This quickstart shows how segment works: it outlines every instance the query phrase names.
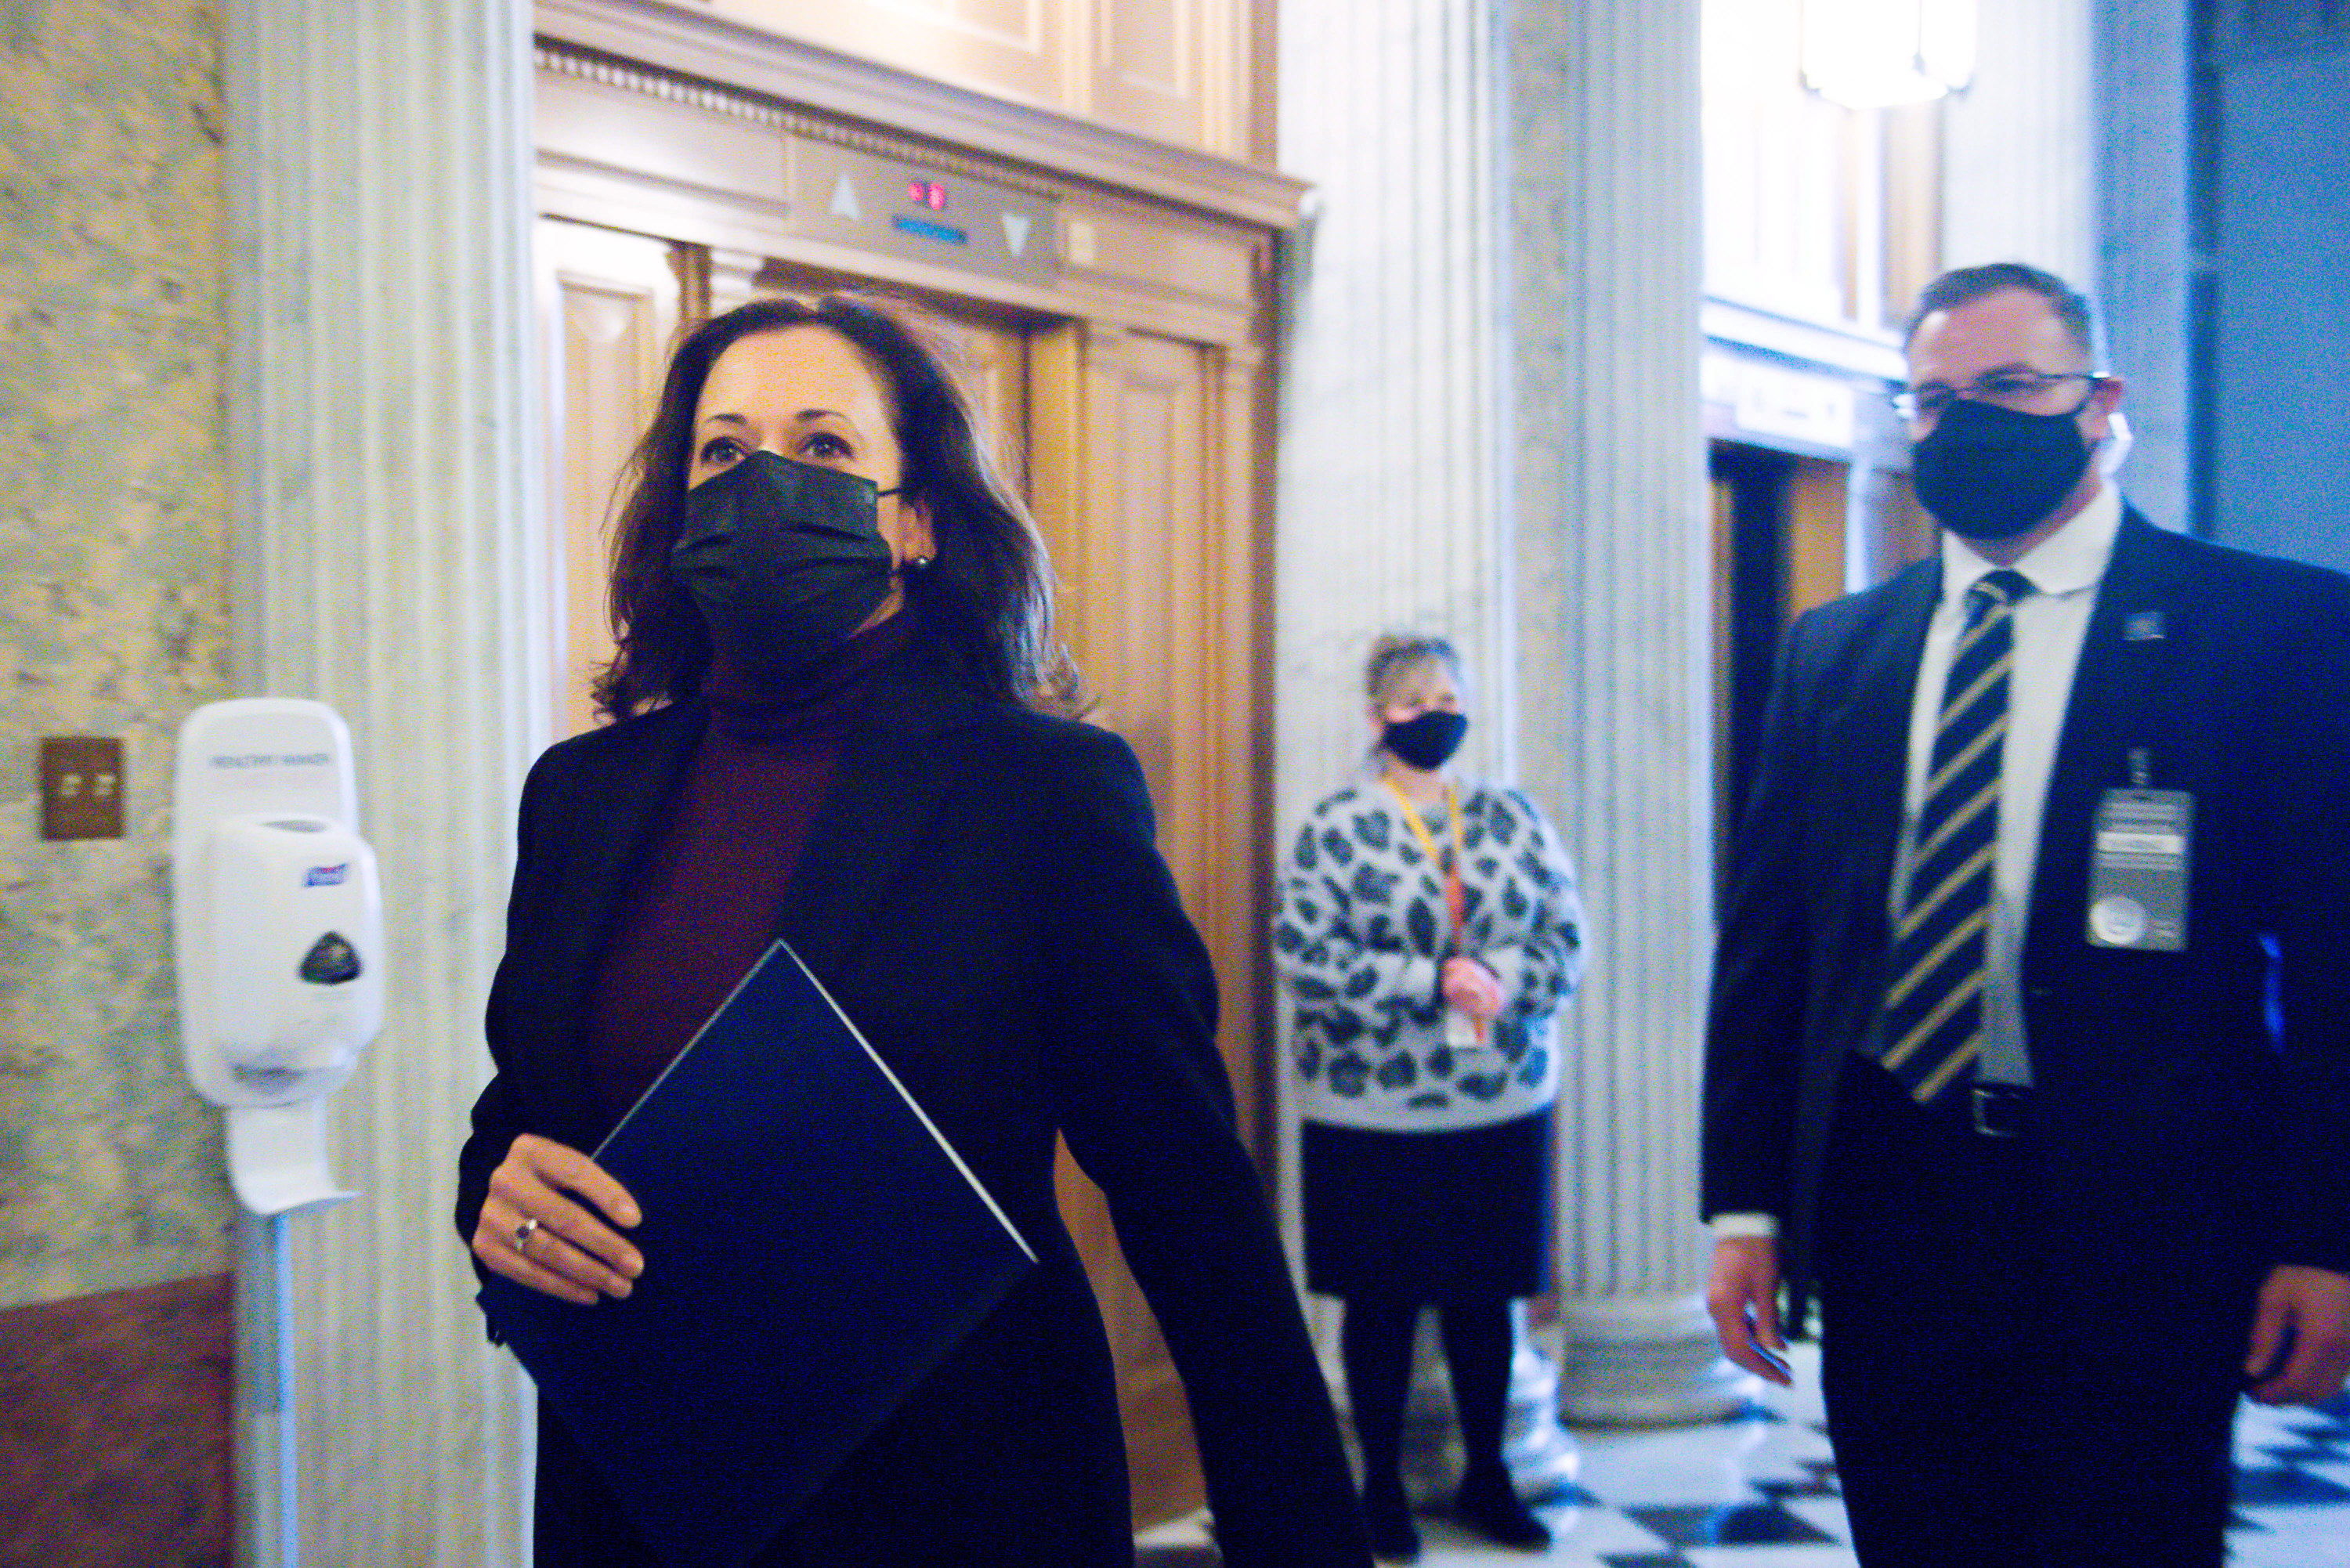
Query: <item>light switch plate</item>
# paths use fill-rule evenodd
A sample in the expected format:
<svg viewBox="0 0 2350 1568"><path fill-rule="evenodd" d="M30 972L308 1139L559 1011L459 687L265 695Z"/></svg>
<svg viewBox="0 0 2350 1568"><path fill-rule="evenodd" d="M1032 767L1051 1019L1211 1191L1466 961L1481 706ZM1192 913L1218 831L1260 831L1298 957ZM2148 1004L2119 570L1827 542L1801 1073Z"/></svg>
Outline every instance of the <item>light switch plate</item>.
<svg viewBox="0 0 2350 1568"><path fill-rule="evenodd" d="M40 769L43 838L49 840L120 838L123 835L123 744L120 737L67 737L44 739L41 744Z"/></svg>

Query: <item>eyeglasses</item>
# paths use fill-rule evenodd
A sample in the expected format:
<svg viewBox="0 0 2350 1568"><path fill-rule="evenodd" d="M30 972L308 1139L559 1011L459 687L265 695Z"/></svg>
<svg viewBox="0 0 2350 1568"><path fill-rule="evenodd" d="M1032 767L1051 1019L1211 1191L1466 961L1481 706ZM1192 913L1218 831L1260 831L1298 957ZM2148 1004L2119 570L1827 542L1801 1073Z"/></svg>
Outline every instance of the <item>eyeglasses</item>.
<svg viewBox="0 0 2350 1568"><path fill-rule="evenodd" d="M1961 390L1937 382L1891 394L1889 401L1897 417L1912 425L1939 416L1960 399L1988 403L2017 412L2077 414L2094 396L2096 386L2109 378L2088 372L2048 373L2025 370L2001 370L1987 374ZM2075 380L2089 382L2088 391L2071 409L2058 410L2048 406L2054 389Z"/></svg>

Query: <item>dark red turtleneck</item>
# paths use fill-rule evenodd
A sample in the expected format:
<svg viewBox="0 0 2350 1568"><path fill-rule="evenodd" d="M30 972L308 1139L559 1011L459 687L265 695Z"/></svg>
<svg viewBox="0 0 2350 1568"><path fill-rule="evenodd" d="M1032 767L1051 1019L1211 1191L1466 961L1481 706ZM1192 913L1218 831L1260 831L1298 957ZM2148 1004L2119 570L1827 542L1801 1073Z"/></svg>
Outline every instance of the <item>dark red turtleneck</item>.
<svg viewBox="0 0 2350 1568"><path fill-rule="evenodd" d="M901 614L858 634L792 680L788 690L758 688L729 664L715 668L706 684L711 722L649 855L632 901L608 940L588 1022L588 1054L592 1084L604 1108L616 1117L634 1105L774 940L784 893L831 784L843 740L881 668L909 639Z"/></svg>

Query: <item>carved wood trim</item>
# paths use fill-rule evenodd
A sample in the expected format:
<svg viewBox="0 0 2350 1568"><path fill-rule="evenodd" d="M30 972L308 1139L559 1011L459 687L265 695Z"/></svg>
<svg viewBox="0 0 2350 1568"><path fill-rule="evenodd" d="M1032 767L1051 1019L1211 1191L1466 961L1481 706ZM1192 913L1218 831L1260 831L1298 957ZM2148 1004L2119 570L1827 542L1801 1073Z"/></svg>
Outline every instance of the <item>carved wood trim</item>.
<svg viewBox="0 0 2350 1568"><path fill-rule="evenodd" d="M617 72L590 78L659 91L687 102L817 135L792 119L795 106L858 123L853 133L905 150L899 154L938 163L960 148L991 155L963 171L992 180L1043 182L1042 191L1057 195L1056 180L1172 203L1269 229L1295 228L1308 184L1277 171L922 78L650 0L538 0L533 16L542 54L580 63L563 68Z"/></svg>

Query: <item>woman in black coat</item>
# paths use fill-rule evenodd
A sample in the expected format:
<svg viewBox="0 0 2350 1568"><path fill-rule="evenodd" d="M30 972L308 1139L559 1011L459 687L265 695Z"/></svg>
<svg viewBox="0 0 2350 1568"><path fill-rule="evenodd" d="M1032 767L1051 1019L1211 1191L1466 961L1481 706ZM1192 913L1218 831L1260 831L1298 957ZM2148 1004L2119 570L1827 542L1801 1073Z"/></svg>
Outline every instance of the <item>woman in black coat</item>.
<svg viewBox="0 0 2350 1568"><path fill-rule="evenodd" d="M1128 1564L1132 1554L1127 1476L1110 1359L1097 1306L1054 1199L1055 1134L1107 1195L1121 1244L1184 1376L1224 1558L1245 1568L1363 1568L1368 1560L1332 1416L1215 1050L1213 973L1154 846L1151 810L1132 753L1118 737L1069 719L1071 681L1054 679L1043 552L1025 514L988 466L962 400L908 317L871 301L759 301L706 322L680 346L620 526L613 594L620 649L598 693L612 723L550 749L525 784L507 946L487 1011L494 1075L462 1157L456 1222L481 1268L586 1306L661 1265L629 1243L634 1201L586 1156L775 937L788 940L1039 1254L1039 1264L788 1522L762 1564ZM536 1505L539 1564L650 1564L591 1455L543 1412Z"/></svg>

